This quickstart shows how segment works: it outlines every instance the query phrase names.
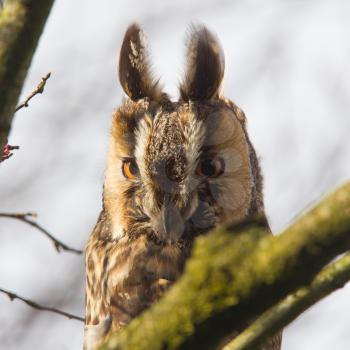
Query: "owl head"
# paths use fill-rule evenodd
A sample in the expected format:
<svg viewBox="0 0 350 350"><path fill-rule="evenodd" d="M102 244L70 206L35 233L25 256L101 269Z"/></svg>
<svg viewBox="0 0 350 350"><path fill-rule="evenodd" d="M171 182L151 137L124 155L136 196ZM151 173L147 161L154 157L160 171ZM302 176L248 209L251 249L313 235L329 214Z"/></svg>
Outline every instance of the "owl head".
<svg viewBox="0 0 350 350"><path fill-rule="evenodd" d="M113 115L111 137L104 189L104 209L109 221L111 239L131 239L143 235L160 244L177 244L191 240L199 234L206 233L220 223L239 220L248 215L262 210L261 187L261 178L255 152L248 138L244 113L232 102L221 95L220 88L224 74L224 55L217 38L204 26L191 27L187 44L187 63L186 72L179 89L179 99L173 102L162 89L158 81L152 77L144 36L138 25L134 24L127 29L121 49L119 61L119 80L127 98Z"/></svg>

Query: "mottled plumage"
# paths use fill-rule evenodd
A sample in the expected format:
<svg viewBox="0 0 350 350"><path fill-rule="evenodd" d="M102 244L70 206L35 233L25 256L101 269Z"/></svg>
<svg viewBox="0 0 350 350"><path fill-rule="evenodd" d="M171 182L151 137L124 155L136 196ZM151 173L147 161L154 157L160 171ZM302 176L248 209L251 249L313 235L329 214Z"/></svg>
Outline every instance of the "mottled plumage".
<svg viewBox="0 0 350 350"><path fill-rule="evenodd" d="M110 146L103 195L103 209L86 248L86 270L87 274L85 347L92 350L109 332L119 329L156 301L181 274L196 236L206 233L220 223L239 221L251 214L263 214L262 183L258 161L247 133L244 113L234 103L220 95L219 90L224 75L224 56L218 41L205 27L192 27L188 42L188 62L185 77L180 87L180 100L175 102L171 101L151 75L142 31L134 24L128 28L122 45L119 64L119 74L120 82L128 98L113 114ZM267 349L279 350L278 344Z"/></svg>

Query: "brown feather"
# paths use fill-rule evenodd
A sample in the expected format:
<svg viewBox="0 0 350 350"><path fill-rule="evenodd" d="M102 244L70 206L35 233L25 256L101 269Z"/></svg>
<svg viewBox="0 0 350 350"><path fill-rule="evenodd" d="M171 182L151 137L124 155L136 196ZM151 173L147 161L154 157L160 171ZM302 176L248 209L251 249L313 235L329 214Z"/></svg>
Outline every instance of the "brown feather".
<svg viewBox="0 0 350 350"><path fill-rule="evenodd" d="M180 93L182 100L186 101L190 100L195 101L200 101L207 100L218 95L218 91L220 87L224 74L224 56L219 42L215 36L205 26L191 26L189 37L187 44L187 65L185 77L180 87Z"/></svg>
<svg viewBox="0 0 350 350"><path fill-rule="evenodd" d="M152 77L148 55L145 45L145 35L137 24L134 23L128 27L123 42L121 49L119 63L119 80L126 94L134 101L147 97L153 100L161 100L162 94L158 81Z"/></svg>

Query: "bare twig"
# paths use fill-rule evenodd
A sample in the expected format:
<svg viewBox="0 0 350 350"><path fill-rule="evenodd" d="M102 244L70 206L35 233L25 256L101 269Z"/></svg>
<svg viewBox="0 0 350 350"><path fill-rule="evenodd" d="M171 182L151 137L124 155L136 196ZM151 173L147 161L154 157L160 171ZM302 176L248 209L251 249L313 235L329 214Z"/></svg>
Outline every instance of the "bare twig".
<svg viewBox="0 0 350 350"><path fill-rule="evenodd" d="M12 302L15 298L23 302L31 307L36 309L39 310L51 312L64 316L70 319L73 319L84 322L84 318L77 316L61 310L54 308L41 305L31 300L22 297L10 291L0 288L0 292L7 295L10 299Z"/></svg>
<svg viewBox="0 0 350 350"><path fill-rule="evenodd" d="M8 159L13 155L12 151L15 150L19 149L19 146L13 146L8 144L4 146L1 159L0 158L0 162L4 161L4 160Z"/></svg>
<svg viewBox="0 0 350 350"><path fill-rule="evenodd" d="M27 98L16 107L15 112L16 112L21 109L29 106L29 102L35 95L44 93L44 87L45 89L46 82L50 77L51 76L51 72L50 72L45 75L47 76L42 77L40 82ZM0 162L10 158L13 154L12 151L16 149L19 149L19 146L12 146L7 144L3 147L3 151L0 160Z"/></svg>
<svg viewBox="0 0 350 350"><path fill-rule="evenodd" d="M52 241L54 245L56 250L59 252L62 250L70 252L77 254L82 254L82 252L84 251L73 248L70 247L61 241L52 236L48 231L33 220L29 219L29 217L34 217L38 216L36 214L31 212L26 212L28 213L0 213L0 217L16 219L18 220L26 223L37 229L46 236Z"/></svg>
<svg viewBox="0 0 350 350"><path fill-rule="evenodd" d="M45 84L46 86L46 81L50 78L51 74L51 72L50 72L45 76L43 77L37 86L27 98L16 107L15 112L16 112L22 108L24 107L28 107L29 106L29 102L34 96L38 94L42 94L44 90Z"/></svg>

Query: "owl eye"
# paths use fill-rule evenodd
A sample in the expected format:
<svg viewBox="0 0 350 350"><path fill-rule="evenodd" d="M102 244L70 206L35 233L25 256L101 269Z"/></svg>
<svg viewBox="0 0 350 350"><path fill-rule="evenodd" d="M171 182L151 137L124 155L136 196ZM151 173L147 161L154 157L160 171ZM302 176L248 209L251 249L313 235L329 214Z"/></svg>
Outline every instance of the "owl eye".
<svg viewBox="0 0 350 350"><path fill-rule="evenodd" d="M138 170L138 168L134 160L124 160L122 164L122 172L125 178L129 179L133 179L136 177Z"/></svg>
<svg viewBox="0 0 350 350"><path fill-rule="evenodd" d="M216 158L206 159L202 160L197 167L196 172L197 175L211 178L215 178L223 174L224 172L225 164L223 159L219 157L214 157Z"/></svg>

